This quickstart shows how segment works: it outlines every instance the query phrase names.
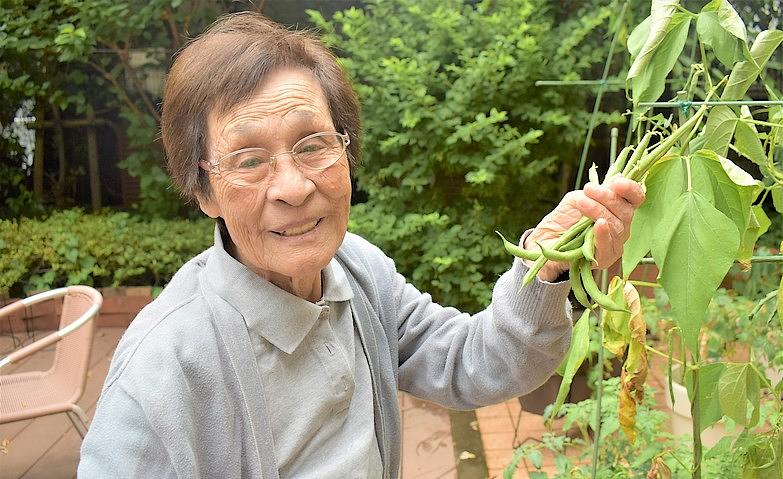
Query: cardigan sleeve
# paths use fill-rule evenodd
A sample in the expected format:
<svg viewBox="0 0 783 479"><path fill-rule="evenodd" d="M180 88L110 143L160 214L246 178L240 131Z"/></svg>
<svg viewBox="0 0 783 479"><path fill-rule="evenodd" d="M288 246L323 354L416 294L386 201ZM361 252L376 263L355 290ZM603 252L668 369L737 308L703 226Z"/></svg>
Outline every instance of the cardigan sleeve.
<svg viewBox="0 0 783 479"><path fill-rule="evenodd" d="M511 269L501 276L494 287L491 305L473 316L435 303L429 294L420 292L395 270L392 260L388 259L387 267L393 270L386 278L391 284L379 288L392 293L398 331L399 365L399 389L454 409L470 409L496 403L525 394L538 387L552 375L569 347L571 327L571 306L567 298L570 289L568 282L554 283L542 282L537 277L532 284L520 290L521 280L529 268L516 258Z"/></svg>
<svg viewBox="0 0 783 479"><path fill-rule="evenodd" d="M106 389L102 395L88 434L82 443L78 473L78 478L130 478L145 477L168 478L177 476L167 453L167 449L149 422L143 410L130 393L118 383L114 383L110 388Z"/></svg>

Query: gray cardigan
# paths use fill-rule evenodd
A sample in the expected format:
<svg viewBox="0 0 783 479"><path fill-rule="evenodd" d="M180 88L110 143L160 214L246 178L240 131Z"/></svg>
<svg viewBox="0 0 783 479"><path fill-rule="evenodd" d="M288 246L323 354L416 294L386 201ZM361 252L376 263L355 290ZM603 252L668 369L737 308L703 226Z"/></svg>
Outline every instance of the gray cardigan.
<svg viewBox="0 0 783 479"><path fill-rule="evenodd" d="M225 254L218 236L216 244L184 265L157 299L141 311L123 336L115 352L91 427L82 445L78 477L278 478L266 403L276 399L265 397L244 317L252 311L274 315L274 309L255 293L254 284L263 280L236 261L215 260ZM372 376L376 432L386 478L398 477L401 445L400 416L395 392L399 389L454 409L471 409L525 394L542 384L554 371L569 346L572 310L567 300L568 284L536 282L517 292L526 268L519 260L496 282L490 307L472 316L434 303L429 295L417 290L396 272L393 261L366 240L349 233L335 256L346 272L354 293L355 318Z"/></svg>

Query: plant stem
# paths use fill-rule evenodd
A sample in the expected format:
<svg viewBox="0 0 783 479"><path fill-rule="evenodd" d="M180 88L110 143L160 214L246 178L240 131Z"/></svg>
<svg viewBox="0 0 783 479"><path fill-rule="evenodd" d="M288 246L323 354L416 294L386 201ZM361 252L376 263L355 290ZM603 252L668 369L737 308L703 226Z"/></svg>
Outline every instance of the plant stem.
<svg viewBox="0 0 783 479"><path fill-rule="evenodd" d="M603 377L604 369L604 353L602 333L602 316L600 312L597 314L598 350L597 368L599 372L597 380L596 393L595 426L594 433L592 457L592 469L591 478L596 479L598 470L602 414ZM603 271L605 281L606 270Z"/></svg>
<svg viewBox="0 0 783 479"><path fill-rule="evenodd" d="M700 413L699 384L699 372L697 367L693 373L693 399L691 403L691 413L693 424L693 447L694 455L693 460L694 464L692 472L692 479L701 479L702 447L702 443L700 435ZM694 352L693 356L698 355L698 352ZM693 362L698 363L698 359Z"/></svg>
<svg viewBox="0 0 783 479"><path fill-rule="evenodd" d="M662 357L668 360L670 356L662 352L657 350L649 345L645 344L645 348L649 351ZM672 361L676 362L682 366L685 367L685 363L677 358L671 357Z"/></svg>
<svg viewBox="0 0 783 479"><path fill-rule="evenodd" d="M766 126L772 128L783 128L783 123L772 123L759 120L756 120L748 118L739 118L739 121L746 123L749 123L762 126Z"/></svg>
<svg viewBox="0 0 783 479"><path fill-rule="evenodd" d="M656 288L662 288L662 285L658 283L634 280L628 280L632 285L637 286Z"/></svg>
<svg viewBox="0 0 783 479"><path fill-rule="evenodd" d="M690 156L686 156L685 159L686 164L687 182L687 190L688 192L692 191L692 176L691 169Z"/></svg>

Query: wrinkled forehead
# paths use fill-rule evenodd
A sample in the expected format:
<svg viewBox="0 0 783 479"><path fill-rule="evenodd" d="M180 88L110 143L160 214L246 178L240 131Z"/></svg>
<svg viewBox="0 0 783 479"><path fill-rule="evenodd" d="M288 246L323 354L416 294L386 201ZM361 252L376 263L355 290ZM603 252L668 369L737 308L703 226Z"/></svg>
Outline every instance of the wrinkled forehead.
<svg viewBox="0 0 783 479"><path fill-rule="evenodd" d="M307 70L300 68L281 68L270 73L250 97L223 111L219 106L213 109L208 118L208 127L211 145L219 150L249 136L256 138L260 136L273 137L284 135L291 130L303 130L314 129L313 132L333 129L328 103L317 79Z"/></svg>

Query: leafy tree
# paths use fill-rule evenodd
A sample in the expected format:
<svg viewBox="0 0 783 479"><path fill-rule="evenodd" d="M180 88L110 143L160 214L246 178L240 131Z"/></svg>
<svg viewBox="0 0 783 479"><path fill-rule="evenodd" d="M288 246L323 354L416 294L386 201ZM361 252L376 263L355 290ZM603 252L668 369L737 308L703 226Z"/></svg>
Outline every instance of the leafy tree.
<svg viewBox="0 0 783 479"><path fill-rule="evenodd" d="M131 175L140 178L141 194L139 211L147 215L170 216L182 211L182 203L173 189L163 168L163 155L158 133L160 90L153 88L148 80L167 71L171 55L184 43L190 31L200 31L219 14L229 9L221 0L67 0L7 0L0 5L0 57L3 61L0 70L0 105L3 124L11 120L16 109L23 100L31 98L36 101L38 118L47 110L55 114L69 110L76 115L88 115L93 112L117 109L126 123L130 154L122 165Z"/></svg>
<svg viewBox="0 0 783 479"><path fill-rule="evenodd" d="M593 68L604 61L607 27L615 10L609 3L582 2L563 18L543 0L516 0L465 2L458 0L401 0L393 2L370 0L364 10L353 8L337 13L330 22L314 11L310 17L323 31L327 42L337 48L361 98L365 131L364 163L358 170L358 185L370 200L353 208L350 228L377 243L397 261L398 268L419 287L432 293L438 300L474 311L488 302L496 278L510 263L494 233L495 228L513 237L537 222L558 200L569 178L578 159L589 115L587 105L591 92L582 88L547 89L534 87L534 80L594 78ZM600 122L621 123L621 116L601 114Z"/></svg>

